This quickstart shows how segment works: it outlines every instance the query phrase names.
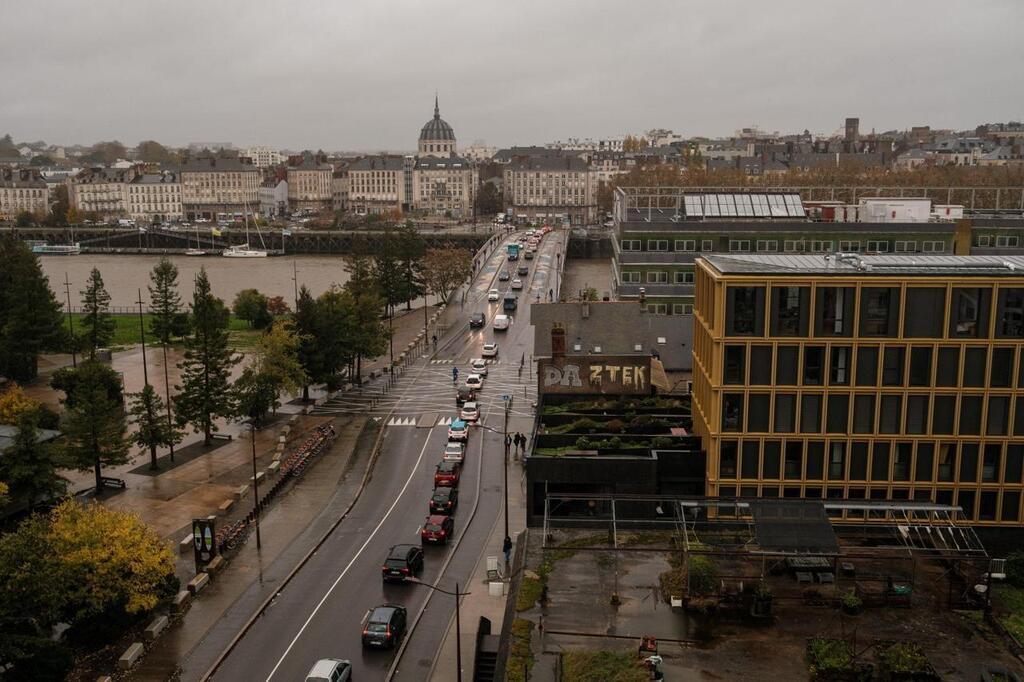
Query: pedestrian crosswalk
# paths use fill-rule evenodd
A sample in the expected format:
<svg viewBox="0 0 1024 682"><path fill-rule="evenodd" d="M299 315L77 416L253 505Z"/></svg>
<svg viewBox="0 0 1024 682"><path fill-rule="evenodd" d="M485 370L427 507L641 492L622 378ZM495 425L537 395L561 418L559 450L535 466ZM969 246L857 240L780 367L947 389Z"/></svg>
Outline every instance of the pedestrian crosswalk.
<svg viewBox="0 0 1024 682"><path fill-rule="evenodd" d="M453 420L453 417L444 417L438 419L436 426L450 426Z"/></svg>
<svg viewBox="0 0 1024 682"><path fill-rule="evenodd" d="M461 363L456 359L439 359L435 358L430 360L429 364L434 365L451 365ZM491 365L500 363L500 358L484 358L486 364Z"/></svg>
<svg viewBox="0 0 1024 682"><path fill-rule="evenodd" d="M393 417L387 422L387 426L415 426L417 419L414 417Z"/></svg>

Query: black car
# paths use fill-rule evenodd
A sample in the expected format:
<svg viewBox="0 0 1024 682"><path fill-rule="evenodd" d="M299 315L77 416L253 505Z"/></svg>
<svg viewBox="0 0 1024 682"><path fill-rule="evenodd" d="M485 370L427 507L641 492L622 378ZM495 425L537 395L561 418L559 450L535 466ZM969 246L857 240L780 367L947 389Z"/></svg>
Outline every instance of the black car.
<svg viewBox="0 0 1024 682"><path fill-rule="evenodd" d="M457 405L461 405L467 402L475 401L476 395L474 388L463 385L457 389L457 395L456 399Z"/></svg>
<svg viewBox="0 0 1024 682"><path fill-rule="evenodd" d="M529 271L529 265L520 265L517 270L517 274L521 276L528 275Z"/></svg>
<svg viewBox="0 0 1024 682"><path fill-rule="evenodd" d="M362 642L363 647L374 647L393 648L402 640L405 634L407 625L407 615L406 608L399 605L386 604L375 607L368 611L363 623Z"/></svg>
<svg viewBox="0 0 1024 682"><path fill-rule="evenodd" d="M382 567L382 577L385 582L394 581L403 582L407 579L413 577L422 571L424 562L422 549L416 545L406 544L400 544L391 547L388 555Z"/></svg>
<svg viewBox="0 0 1024 682"><path fill-rule="evenodd" d="M510 278L510 274L508 270L502 270L499 274L499 278L498 276L499 281L508 281Z"/></svg>
<svg viewBox="0 0 1024 682"><path fill-rule="evenodd" d="M479 328L484 327L486 323L486 319L484 313L479 312L471 314L469 323L471 328Z"/></svg>
<svg viewBox="0 0 1024 682"><path fill-rule="evenodd" d="M458 489L449 487L436 487L429 502L429 510L431 514L452 514L458 506Z"/></svg>

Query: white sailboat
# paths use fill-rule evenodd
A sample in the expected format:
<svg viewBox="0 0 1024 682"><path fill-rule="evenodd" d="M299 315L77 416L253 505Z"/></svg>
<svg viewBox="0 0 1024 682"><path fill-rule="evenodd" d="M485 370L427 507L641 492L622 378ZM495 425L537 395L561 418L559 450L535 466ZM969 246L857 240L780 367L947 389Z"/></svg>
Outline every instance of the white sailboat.
<svg viewBox="0 0 1024 682"><path fill-rule="evenodd" d="M196 226L195 230L197 241L197 248L188 247L184 255L189 256L205 256L206 252L200 247L200 242L198 232L198 227Z"/></svg>
<svg viewBox="0 0 1024 682"><path fill-rule="evenodd" d="M239 258L259 258L268 257L268 252L257 222L254 216L254 223L263 248L259 249L249 246L249 229L247 203L244 207L244 214L246 237L246 243L239 245L231 246L223 250L222 254L224 257Z"/></svg>

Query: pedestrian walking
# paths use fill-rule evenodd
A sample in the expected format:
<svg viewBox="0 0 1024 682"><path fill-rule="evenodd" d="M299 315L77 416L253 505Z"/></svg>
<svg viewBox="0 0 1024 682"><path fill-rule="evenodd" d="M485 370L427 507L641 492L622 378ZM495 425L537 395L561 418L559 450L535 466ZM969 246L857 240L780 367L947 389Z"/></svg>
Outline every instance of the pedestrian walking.
<svg viewBox="0 0 1024 682"><path fill-rule="evenodd" d="M513 545L511 538L509 536L505 536L503 544L503 550L505 557L506 569L510 564L511 552Z"/></svg>
<svg viewBox="0 0 1024 682"><path fill-rule="evenodd" d="M510 449L512 445L512 436L507 434L505 436L505 442L506 450Z"/></svg>

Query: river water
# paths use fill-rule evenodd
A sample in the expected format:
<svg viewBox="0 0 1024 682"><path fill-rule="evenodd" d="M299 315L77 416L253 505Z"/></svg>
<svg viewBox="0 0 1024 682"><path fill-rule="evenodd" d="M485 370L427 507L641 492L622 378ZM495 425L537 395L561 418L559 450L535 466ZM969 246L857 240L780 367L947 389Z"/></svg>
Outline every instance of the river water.
<svg viewBox="0 0 1024 682"><path fill-rule="evenodd" d="M335 284L342 286L348 279L341 256L300 255L296 256L247 259L241 258L168 256L179 269L179 292L185 305L191 301L192 283L200 268L205 268L214 294L230 306L237 291L254 287L269 297L280 296L292 307L295 295L293 271L297 270L298 286L305 285L315 297ZM151 271L160 260L159 256L137 255L83 254L76 256L40 256L40 263L59 302L66 302L64 282L66 274L70 282L71 300L74 309L79 308L82 290L92 268L99 268L111 300L112 310L120 312L136 303L140 287L144 303L148 304L149 296L147 288Z"/></svg>

